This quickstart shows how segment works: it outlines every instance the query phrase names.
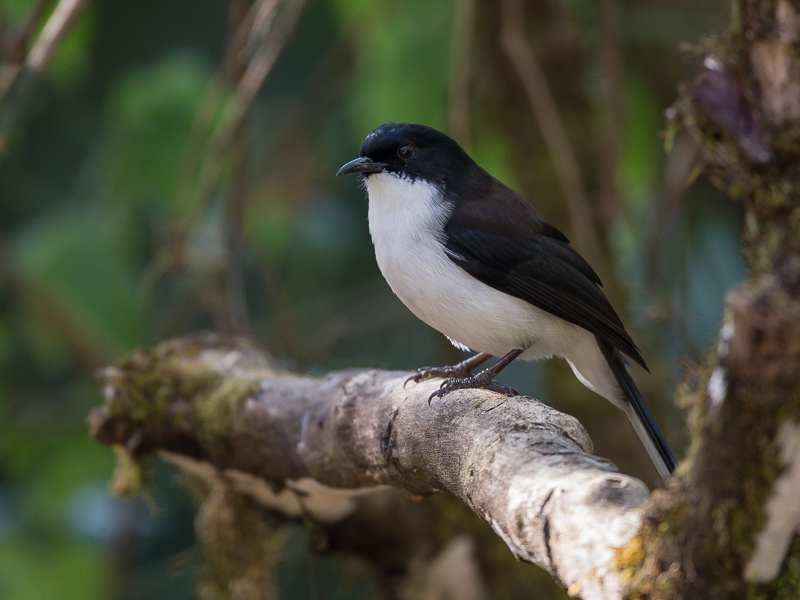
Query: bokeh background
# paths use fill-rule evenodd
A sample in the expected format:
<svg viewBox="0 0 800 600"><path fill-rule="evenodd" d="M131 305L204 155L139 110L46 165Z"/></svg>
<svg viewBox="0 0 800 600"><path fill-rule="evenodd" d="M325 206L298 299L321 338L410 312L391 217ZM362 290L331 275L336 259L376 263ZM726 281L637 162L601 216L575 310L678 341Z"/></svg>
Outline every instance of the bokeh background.
<svg viewBox="0 0 800 600"><path fill-rule="evenodd" d="M666 131L664 117L681 81L690 77L698 59L690 43L724 26L727 3L708 0L547 0L526 2L487 0L257 0L87 1L41 70L23 67L28 55L57 1L0 0L0 428L0 599L191 599L201 562L192 540L193 505L168 468L156 466L149 496L125 501L106 492L114 455L88 438L85 418L101 398L93 373L135 349L202 329L251 336L292 369L317 374L344 367L408 368L454 362L464 357L441 336L420 323L395 299L377 270L367 229L365 193L356 180L333 177L371 129L387 120L421 122L449 132L491 173L519 190L589 258L648 361L652 374L637 369L636 379L679 455L684 446L682 413L671 401L685 361L698 361L714 339L725 291L743 277L737 208L704 181L691 182L695 148L681 133ZM653 485L656 474L622 414L581 386L561 361L513 365L501 380L581 419L595 442L596 452ZM282 556L277 581L283 598L368 598L373 592L369 570L339 570L335 558L313 554L305 528L289 526L275 539Z"/></svg>

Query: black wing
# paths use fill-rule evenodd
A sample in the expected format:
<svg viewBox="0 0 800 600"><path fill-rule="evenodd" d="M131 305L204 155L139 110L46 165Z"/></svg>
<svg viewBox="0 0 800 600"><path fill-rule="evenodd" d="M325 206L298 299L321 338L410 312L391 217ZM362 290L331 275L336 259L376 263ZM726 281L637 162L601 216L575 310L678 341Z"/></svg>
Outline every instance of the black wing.
<svg viewBox="0 0 800 600"><path fill-rule="evenodd" d="M539 224L539 233L531 237L512 237L451 222L444 227L445 238L443 244L447 255L456 264L480 281L500 291L524 300L541 309L587 330L616 348L647 369L640 352L626 331L620 319L599 287L600 281L593 269L568 243L562 233L542 220Z"/></svg>

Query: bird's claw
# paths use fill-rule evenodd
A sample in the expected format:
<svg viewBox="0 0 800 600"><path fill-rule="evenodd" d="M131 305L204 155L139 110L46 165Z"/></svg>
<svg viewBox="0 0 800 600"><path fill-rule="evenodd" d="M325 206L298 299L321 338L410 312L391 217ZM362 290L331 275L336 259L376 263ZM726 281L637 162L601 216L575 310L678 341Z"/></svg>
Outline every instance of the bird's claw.
<svg viewBox="0 0 800 600"><path fill-rule="evenodd" d="M418 368L418 372L411 376L406 379L403 386L405 388L410 381L414 381L415 383L419 383L423 378L419 371L423 370Z"/></svg>
<svg viewBox="0 0 800 600"><path fill-rule="evenodd" d="M456 378L450 378L445 380L436 391L431 394L428 399L428 404L430 405L434 397L441 398L453 391L464 389L485 389L503 394L507 396L517 396L518 392L509 386L495 381L490 377L479 374L475 376Z"/></svg>
<svg viewBox="0 0 800 600"><path fill-rule="evenodd" d="M429 379L443 377L450 379L458 379L469 378L471 371L469 368L459 364L453 366L433 367L421 367L417 369L415 374L407 378L404 383L404 389L409 381L413 381L416 383Z"/></svg>

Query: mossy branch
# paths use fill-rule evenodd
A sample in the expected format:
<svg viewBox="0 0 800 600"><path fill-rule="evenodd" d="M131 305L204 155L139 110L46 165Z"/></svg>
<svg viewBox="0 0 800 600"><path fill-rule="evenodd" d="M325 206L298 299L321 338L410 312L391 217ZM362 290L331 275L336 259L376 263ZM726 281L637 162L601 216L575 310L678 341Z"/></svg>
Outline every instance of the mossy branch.
<svg viewBox="0 0 800 600"><path fill-rule="evenodd" d="M281 488L302 494L303 515L328 523L346 516L354 494L389 485L415 497L450 491L491 526L518 559L539 565L582 598L619 599L622 579L615 565L616 551L638 530L648 491L640 481L618 473L611 464L590 454L591 442L578 422L528 397L507 397L480 389L452 393L429 407L427 398L439 381L403 386L410 373L369 370L338 371L320 379L295 375L275 369L261 351L242 341L223 342L213 335L166 342L150 352L141 352L101 372L106 401L90 417L91 433L101 443L123 447L133 456L156 453L190 473L209 479L222 478L263 503L297 513L296 504L281 504Z"/></svg>
<svg viewBox="0 0 800 600"><path fill-rule="evenodd" d="M643 548L629 597L655 600L670 598L797 598L800 593L797 495L800 491L800 219L800 49L800 5L788 0L735 0L730 29L725 35L707 40L701 72L693 82L683 85L671 114L671 130L686 129L696 141L702 155L700 170L741 205L745 216L743 236L749 280L728 295L724 322L714 351L679 390L679 402L690 407L691 449L669 491L655 494L641 536L634 541Z"/></svg>

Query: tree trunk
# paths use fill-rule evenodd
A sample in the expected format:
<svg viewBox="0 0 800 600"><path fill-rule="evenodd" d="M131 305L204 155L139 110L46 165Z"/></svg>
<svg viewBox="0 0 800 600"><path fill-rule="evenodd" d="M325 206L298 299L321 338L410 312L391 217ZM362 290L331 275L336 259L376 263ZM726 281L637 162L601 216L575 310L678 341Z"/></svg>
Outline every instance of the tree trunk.
<svg viewBox="0 0 800 600"><path fill-rule="evenodd" d="M728 294L725 317L715 350L684 386L683 402L690 405L691 448L678 477L666 492L655 495L641 535L642 559L636 566L631 598L796 598L800 596L800 555L796 532L800 517L797 499L800 487L800 232L800 5L796 1L734 1L730 32L707 42L702 71L694 82L683 85L674 107L669 111L671 135L681 128L688 130L702 149L702 171L744 208L744 240L749 279Z"/></svg>

